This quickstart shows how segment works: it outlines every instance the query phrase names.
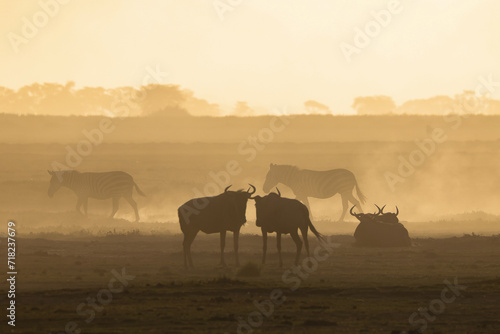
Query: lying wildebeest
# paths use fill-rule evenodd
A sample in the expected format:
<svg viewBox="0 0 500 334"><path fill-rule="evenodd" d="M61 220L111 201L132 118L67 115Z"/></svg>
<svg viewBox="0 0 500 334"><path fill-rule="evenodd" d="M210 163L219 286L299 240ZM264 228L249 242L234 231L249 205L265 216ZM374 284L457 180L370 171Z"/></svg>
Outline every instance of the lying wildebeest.
<svg viewBox="0 0 500 334"><path fill-rule="evenodd" d="M262 263L265 263L267 248L267 233L277 232L277 246L279 257L279 264L282 268L281 241L281 234L290 234L297 247L295 262L297 266L303 244L298 234L300 228L308 257L309 255L309 245L307 236L309 227L319 240L323 240L322 236L314 227L309 217L309 212L306 206L296 199L282 198L277 188L278 193L272 193L263 197L260 196L250 197L255 200L257 220L256 218L256 226L261 227L263 238L263 252Z"/></svg>
<svg viewBox="0 0 500 334"><path fill-rule="evenodd" d="M407 230L398 220L397 215L399 214L399 210L397 208L397 213L383 213L383 208L376 214L371 214L353 213L354 205L350 211L351 215L356 217L360 222L355 231L354 236L356 240L355 246L378 247L406 247L411 246L411 240Z"/></svg>
<svg viewBox="0 0 500 334"><path fill-rule="evenodd" d="M384 221L390 223L399 223L399 221L397 217L399 213L399 210L397 206L396 207L396 213L392 213L390 212L384 213L383 211L385 207L385 205L381 208L380 208L376 205L375 205L379 210L378 214L376 214L379 220Z"/></svg>
<svg viewBox="0 0 500 334"><path fill-rule="evenodd" d="M137 205L135 201L132 197L134 187L139 195L145 196L134 181L131 175L125 172L120 171L104 172L97 173L93 172L80 172L73 170L63 170L61 171L47 171L51 175L50 186L48 192L49 197L53 197L56 191L61 187L66 187L74 191L77 196L76 211L81 213L80 208L83 204L84 214L87 216L88 198L105 199L112 198L113 204L112 212L109 218L113 218L117 211L120 198L123 197L130 203L135 213L136 221L139 221L139 215Z"/></svg>
<svg viewBox="0 0 500 334"><path fill-rule="evenodd" d="M216 233L220 233L221 265L225 266L224 254L226 231L233 231L235 257L236 265L239 266L238 249L238 239L241 226L246 222L246 212L247 202L250 197L256 190L254 186L250 184L251 188L246 191L228 191L229 186L219 195L211 197L198 198L192 199L178 208L178 215L181 229L184 235L183 245L184 257L184 263L186 267L193 266L190 247L197 234L200 230L207 234Z"/></svg>

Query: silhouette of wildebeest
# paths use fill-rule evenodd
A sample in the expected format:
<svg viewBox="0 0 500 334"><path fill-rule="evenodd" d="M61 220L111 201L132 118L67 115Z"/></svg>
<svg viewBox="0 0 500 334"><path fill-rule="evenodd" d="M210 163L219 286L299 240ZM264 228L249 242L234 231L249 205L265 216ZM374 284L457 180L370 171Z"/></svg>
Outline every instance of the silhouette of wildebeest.
<svg viewBox="0 0 500 334"><path fill-rule="evenodd" d="M392 223L399 223L399 219L397 217L399 213L399 210L397 206L396 207L397 212L395 213L388 212L386 213L383 212L385 205L381 208L378 207L378 205L374 205L379 209L379 211L377 215L377 219L387 222Z"/></svg>
<svg viewBox="0 0 500 334"><path fill-rule="evenodd" d="M120 171L102 172L98 173L90 172L81 173L74 170L64 170L62 171L47 171L51 176L50 184L48 192L49 197L53 197L54 193L61 187L66 187L74 191L77 196L76 211L81 213L80 208L83 204L84 214L87 216L88 198L105 199L112 198L112 212L109 218L113 218L117 211L119 206L119 201L122 196L130 203L135 212L136 222L139 221L139 215L137 205L132 196L134 187L139 195L145 196L134 181L131 175L125 172Z"/></svg>
<svg viewBox="0 0 500 334"><path fill-rule="evenodd" d="M349 201L361 209L360 203L353 195L354 187L362 204L367 200L359 188L356 178L353 173L345 169L337 169L325 171L303 170L291 165L276 165L271 163L263 188L264 192L269 193L269 191L279 183L286 185L291 188L297 199L303 202L311 212L308 197L324 199L329 198L339 193L342 199L343 211L339 221L343 221L348 210L348 203Z"/></svg>
<svg viewBox="0 0 500 334"><path fill-rule="evenodd" d="M411 246L411 240L407 230L399 221L397 217L399 210L398 208L396 213L383 213L383 209L379 208L379 212L375 214L354 213L353 210L355 206L353 206L350 211L351 215L355 216L360 221L354 233L354 237L356 240L355 246L374 247L406 247Z"/></svg>
<svg viewBox="0 0 500 334"><path fill-rule="evenodd" d="M263 197L260 196L250 197L255 200L257 220L256 225L261 228L263 239L263 251L262 264L265 264L267 248L267 233L277 232L277 246L279 258L279 264L282 268L281 243L281 235L289 233L296 245L297 249L295 264L297 265L301 253L302 243L298 234L298 230L300 229L308 257L309 255L309 245L307 236L309 227L319 240L323 240L322 235L316 230L311 221L309 216L309 212L306 206L296 199L282 198L277 188L278 193L271 193Z"/></svg>
<svg viewBox="0 0 500 334"><path fill-rule="evenodd" d="M237 266L239 265L238 250L238 239L241 226L246 222L246 212L247 202L250 197L256 190L252 184L246 192L241 190L235 191L227 191L231 186L227 187L224 192L216 196L192 199L180 206L178 210L178 215L181 229L184 235L183 245L184 259L185 267L193 266L191 254L191 245L200 230L207 234L216 233L220 233L221 265L225 266L224 254L226 231L233 231L235 260Z"/></svg>

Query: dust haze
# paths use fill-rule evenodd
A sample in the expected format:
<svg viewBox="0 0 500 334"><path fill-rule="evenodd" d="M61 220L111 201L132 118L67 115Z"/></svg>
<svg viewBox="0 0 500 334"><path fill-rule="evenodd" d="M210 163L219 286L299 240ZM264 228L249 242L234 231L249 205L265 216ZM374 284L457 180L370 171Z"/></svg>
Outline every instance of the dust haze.
<svg viewBox="0 0 500 334"><path fill-rule="evenodd" d="M500 39L497 1L421 1L417 3L379 0L364 3L335 0L327 3L281 0L175 2L153 1L66 2L61 0L24 1L18 4L0 0L2 45L0 71L0 214L1 258L11 262L5 291L10 301L3 305L2 333L373 333L498 333L500 222ZM288 210L301 232L279 229L289 223L278 221L284 212L257 221L256 201L271 193L295 205L270 207L268 212ZM405 247L373 246L360 243L360 231L368 225L366 237L389 240L397 228L409 240ZM202 203L207 196L209 205L192 208L186 203ZM383 207L396 220L388 221L379 207ZM195 216L193 225L180 208ZM387 236L376 227L387 228Z"/></svg>

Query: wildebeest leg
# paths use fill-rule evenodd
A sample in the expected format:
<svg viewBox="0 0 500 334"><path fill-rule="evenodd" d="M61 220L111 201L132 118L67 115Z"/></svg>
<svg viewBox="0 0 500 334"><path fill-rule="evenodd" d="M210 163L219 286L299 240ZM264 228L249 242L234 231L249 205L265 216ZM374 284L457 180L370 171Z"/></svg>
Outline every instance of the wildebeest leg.
<svg viewBox="0 0 500 334"><path fill-rule="evenodd" d="M267 249L267 231L266 231L262 228L263 244L263 251L262 264L265 264L265 261Z"/></svg>
<svg viewBox="0 0 500 334"><path fill-rule="evenodd" d="M113 204L112 212L110 216L110 218L113 218L116 213L118 209L120 197L113 197L112 200L112 206Z"/></svg>
<svg viewBox="0 0 500 334"><path fill-rule="evenodd" d="M301 241L297 230L290 233L292 238L295 243L297 248L297 252L295 261L295 265L298 265L299 260L301 252L302 246L302 241Z"/></svg>
<svg viewBox="0 0 500 334"><path fill-rule="evenodd" d="M279 266L281 267L283 266L281 250L281 233L277 232L277 245L279 260Z"/></svg>
<svg viewBox="0 0 500 334"><path fill-rule="evenodd" d="M190 267L193 267L193 264L191 254L191 245L195 238L198 232L198 230L187 230L184 234L183 246L184 254L184 262L186 269L188 266L188 262Z"/></svg>
<svg viewBox="0 0 500 334"><path fill-rule="evenodd" d="M301 228L301 231L304 244L308 257L310 255L309 251L308 234L308 227L306 226L305 228Z"/></svg>
<svg viewBox="0 0 500 334"><path fill-rule="evenodd" d="M235 260L236 266L239 266L239 259L238 250L239 234L240 230L239 229L233 232L233 242L234 246Z"/></svg>
<svg viewBox="0 0 500 334"><path fill-rule="evenodd" d="M225 241L226 235L226 231L222 231L221 233L220 231L220 240L221 258L221 263L219 263L223 266L225 266L224 255Z"/></svg>
<svg viewBox="0 0 500 334"><path fill-rule="evenodd" d="M130 196L126 196L125 199L127 200L134 210L136 219L135 221L138 222L139 220L139 215L138 211L137 204L134 199L133 199L131 195Z"/></svg>

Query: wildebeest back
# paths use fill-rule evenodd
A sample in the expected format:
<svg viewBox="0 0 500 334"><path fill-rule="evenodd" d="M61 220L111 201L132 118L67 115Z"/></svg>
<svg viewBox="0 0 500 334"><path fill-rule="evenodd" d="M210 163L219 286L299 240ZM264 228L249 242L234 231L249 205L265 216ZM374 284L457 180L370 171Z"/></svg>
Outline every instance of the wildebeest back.
<svg viewBox="0 0 500 334"><path fill-rule="evenodd" d="M218 233L225 230L234 231L240 228L246 222L245 211L246 208L238 208L236 202L224 194L212 197L200 198L193 199L187 202L179 209L181 211L184 207L184 218L179 212L182 229L191 224L194 227L208 234L214 233Z"/></svg>
<svg viewBox="0 0 500 334"><path fill-rule="evenodd" d="M308 214L307 207L298 200L278 197L268 197L264 199L257 209L257 219L256 224L259 228L265 225L267 232L275 232L279 231L282 233L289 233L297 229L297 224L292 223L296 220L301 219L308 218Z"/></svg>

